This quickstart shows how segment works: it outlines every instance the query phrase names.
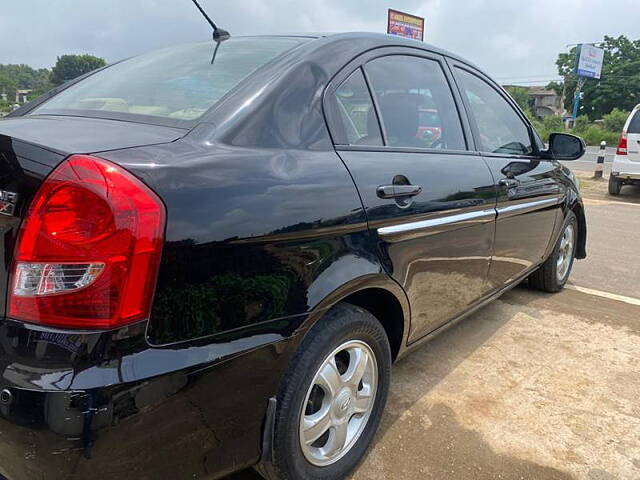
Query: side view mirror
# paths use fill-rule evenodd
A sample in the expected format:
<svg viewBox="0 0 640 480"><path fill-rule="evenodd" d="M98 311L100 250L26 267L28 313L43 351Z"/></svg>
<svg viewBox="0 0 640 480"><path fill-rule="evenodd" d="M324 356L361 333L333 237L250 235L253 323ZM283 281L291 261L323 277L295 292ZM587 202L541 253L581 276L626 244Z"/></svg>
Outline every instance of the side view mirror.
<svg viewBox="0 0 640 480"><path fill-rule="evenodd" d="M551 133L549 140L549 147L544 153L545 157L560 160L575 160L581 158L585 152L586 148L585 142L579 137L571 134L559 133Z"/></svg>

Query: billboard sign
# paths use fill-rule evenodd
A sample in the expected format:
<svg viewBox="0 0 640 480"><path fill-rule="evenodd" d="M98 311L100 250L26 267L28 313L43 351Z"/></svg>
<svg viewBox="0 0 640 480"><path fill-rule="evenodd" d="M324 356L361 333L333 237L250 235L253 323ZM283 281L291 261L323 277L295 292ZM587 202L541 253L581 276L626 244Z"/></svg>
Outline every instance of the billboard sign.
<svg viewBox="0 0 640 480"><path fill-rule="evenodd" d="M600 79L604 55L604 50L588 44L582 44L578 46L577 54L576 73L578 76L591 78Z"/></svg>
<svg viewBox="0 0 640 480"><path fill-rule="evenodd" d="M412 15L402 12L390 9L388 9L388 17L387 34L396 35L423 41L424 37L424 18Z"/></svg>

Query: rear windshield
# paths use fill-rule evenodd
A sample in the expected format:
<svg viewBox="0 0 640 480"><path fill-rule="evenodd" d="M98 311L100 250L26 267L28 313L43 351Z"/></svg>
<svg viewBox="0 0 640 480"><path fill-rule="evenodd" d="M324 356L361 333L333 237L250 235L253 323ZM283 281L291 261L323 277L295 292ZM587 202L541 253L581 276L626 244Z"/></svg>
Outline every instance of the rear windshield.
<svg viewBox="0 0 640 480"><path fill-rule="evenodd" d="M78 115L96 117L107 117L148 116L179 121L191 121L197 119L238 83L260 67L281 54L307 40L303 38L285 37L243 37L230 39L221 43L213 65L211 63L215 43L211 41L193 44L175 46L135 57L109 67L68 88L33 111L34 114Z"/></svg>
<svg viewBox="0 0 640 480"><path fill-rule="evenodd" d="M640 134L640 110L638 110L634 115L629 124L627 131L627 133L632 134Z"/></svg>

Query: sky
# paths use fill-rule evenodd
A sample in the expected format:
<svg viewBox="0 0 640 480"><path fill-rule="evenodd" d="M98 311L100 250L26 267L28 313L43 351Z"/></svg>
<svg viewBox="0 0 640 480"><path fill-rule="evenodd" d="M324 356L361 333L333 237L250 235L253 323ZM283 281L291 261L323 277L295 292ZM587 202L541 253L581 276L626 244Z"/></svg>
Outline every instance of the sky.
<svg viewBox="0 0 640 480"><path fill-rule="evenodd" d="M215 22L235 35L297 32L386 31L387 8L392 8L425 17L425 41L455 53L478 65L500 82L518 84L545 83L557 77L555 61L559 52L567 51L567 44L600 41L605 34L640 39L640 0L395 0L391 2L374 0L199 0ZM210 38L210 28L189 0L2 0L2 14L0 18L0 63L22 63L37 67L51 67L59 54L86 53L102 57L111 62L168 45Z"/></svg>

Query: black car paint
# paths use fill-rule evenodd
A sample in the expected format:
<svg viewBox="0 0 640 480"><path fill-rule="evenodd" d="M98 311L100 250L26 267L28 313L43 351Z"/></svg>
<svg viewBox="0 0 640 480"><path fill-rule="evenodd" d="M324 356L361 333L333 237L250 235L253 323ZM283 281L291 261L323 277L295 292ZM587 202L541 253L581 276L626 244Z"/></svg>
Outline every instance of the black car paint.
<svg viewBox="0 0 640 480"><path fill-rule="evenodd" d="M483 158L475 149L467 120L462 116L470 151L451 154L382 148L375 157L393 158L398 164L369 156L367 149L334 148L325 119L322 96L330 82L363 53L390 46L462 61L445 52L407 40L372 34L345 34L316 39L261 69L231 92L190 131L110 120L22 117L0 122L1 188L20 193L16 217L0 216L3 239L2 280L5 284L20 218L43 177L69 153L91 153L123 165L153 188L166 204L168 216L165 246L151 320L108 332L55 330L5 319L0 324L0 388L8 391L0 405L0 473L12 480L100 477L196 478L219 477L259 461L265 412L292 355L303 336L327 308L348 297L355 302L389 303L386 325L396 341L394 356L405 354L410 343L512 285L484 283L482 298L470 299L443 314L448 318L422 318L403 289L421 274L427 275L419 282L476 278L493 267L491 244L508 246L509 237L523 242L518 250L524 258L533 239L513 237L512 226L505 225L503 241L491 221L434 235L419 247L417 238L387 243L378 236L377 227L405 221L407 215L428 217L443 212L514 200L495 184L505 168L512 162L530 165L517 171L535 181L551 182L564 200L551 210L556 217L539 261L548 253L570 208L581 214L581 200L568 171L552 160ZM372 186L390 181L393 174L407 174L413 181L415 158L424 159L434 176L421 178L425 193L408 213L376 197ZM437 268L411 267L415 247L425 249ZM87 135L79 141L70 127L86 121ZM584 256L585 226L582 216L580 255ZM467 168L463 178L455 175L456 166ZM44 120L56 128L37 128Z"/></svg>
<svg viewBox="0 0 640 480"><path fill-rule="evenodd" d="M558 162L540 160L540 152L544 145L535 136L533 143L534 151L531 156L508 155L497 153L480 152L496 181L496 207L498 214L495 224L495 234L491 264L487 280L491 290L500 289L512 283L545 258L551 246L554 230L561 216L561 201L567 197L567 186L562 180L562 165ZM493 86L506 102L510 103L523 122L527 123L526 117L519 110L516 103L491 79L478 70L453 59L447 61L454 71L458 68L471 72ZM538 202L544 206L522 210L512 209L521 205ZM466 95L461 95L460 99L468 113L470 109ZM471 128L477 138L479 133L471 115L469 115ZM500 181L515 182L501 185Z"/></svg>
<svg viewBox="0 0 640 480"><path fill-rule="evenodd" d="M134 124L101 119L92 119L77 117L35 116L31 117L17 117L3 123L2 135L19 138L23 142L37 145L43 141L47 142L42 147L51 150L64 153L84 153L134 147L144 145L165 143L174 141L184 136L189 131L182 129L141 124Z"/></svg>

